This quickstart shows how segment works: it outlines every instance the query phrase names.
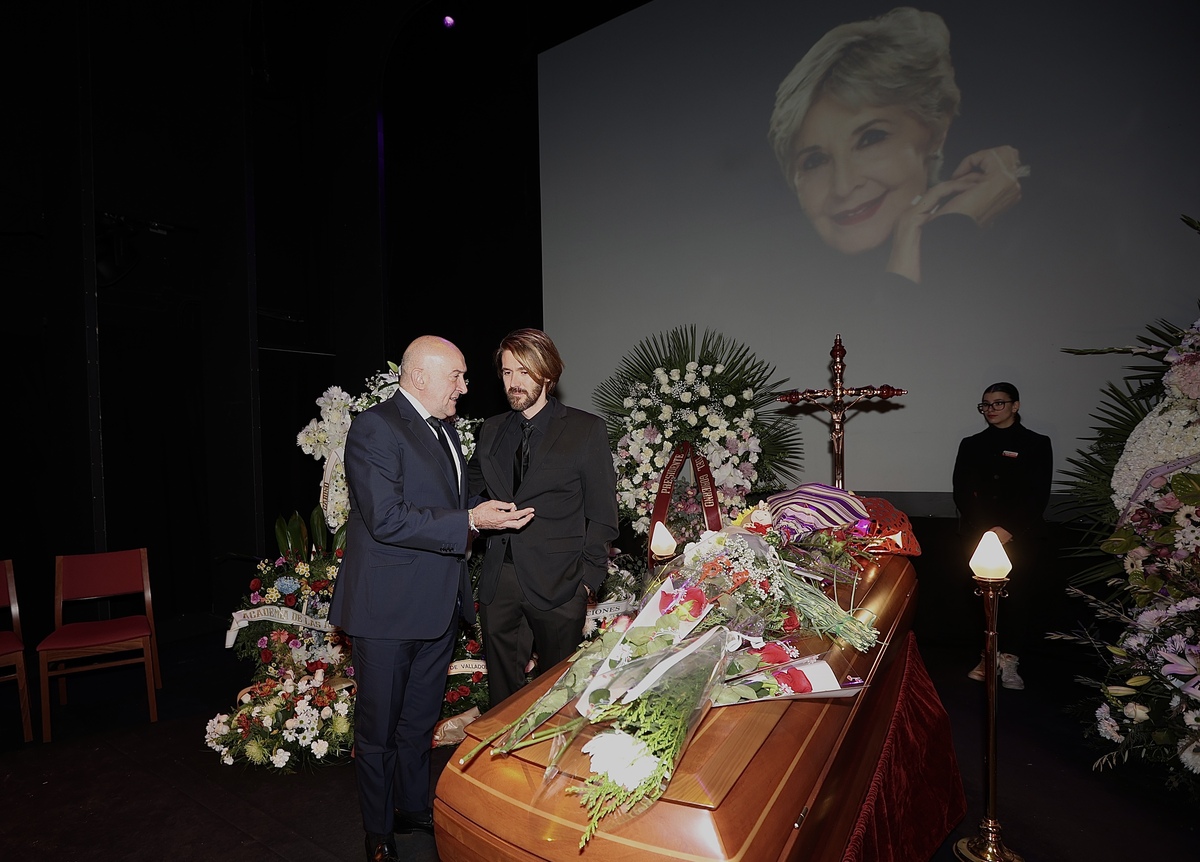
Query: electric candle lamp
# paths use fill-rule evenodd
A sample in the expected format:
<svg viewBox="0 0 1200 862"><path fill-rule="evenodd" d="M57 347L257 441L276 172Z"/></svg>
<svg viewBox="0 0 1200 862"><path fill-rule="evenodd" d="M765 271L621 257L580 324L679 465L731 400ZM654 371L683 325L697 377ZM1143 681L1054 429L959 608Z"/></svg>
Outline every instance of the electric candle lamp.
<svg viewBox="0 0 1200 862"><path fill-rule="evenodd" d="M996 533L992 531L984 533L969 562L969 566L976 577L989 580L1000 580L1006 578L1012 567L1010 562Z"/></svg>
<svg viewBox="0 0 1200 862"><path fill-rule="evenodd" d="M676 551L677 543L663 522L657 521L654 525L650 546L651 553L658 559L667 559L673 557Z"/></svg>

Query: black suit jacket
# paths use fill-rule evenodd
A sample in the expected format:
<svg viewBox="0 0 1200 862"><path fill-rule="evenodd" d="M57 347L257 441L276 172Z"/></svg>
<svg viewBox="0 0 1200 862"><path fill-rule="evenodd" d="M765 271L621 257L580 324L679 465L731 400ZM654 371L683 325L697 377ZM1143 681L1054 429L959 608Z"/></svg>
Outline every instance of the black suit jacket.
<svg viewBox="0 0 1200 862"><path fill-rule="evenodd" d="M431 639L444 634L459 598L465 619L474 620L474 606L465 558L469 531L465 468L461 482L425 420L399 390L392 398L355 416L345 445L345 467L351 502L345 550L330 609L329 620L353 636L390 639ZM461 453L458 435L448 423L446 428L453 446Z"/></svg>
<svg viewBox="0 0 1200 862"><path fill-rule="evenodd" d="M488 534L479 587L479 599L486 604L492 600L507 547L511 544L512 560L528 602L544 611L564 604L577 592L581 580L597 592L607 574L609 545L619 535L615 469L602 418L561 404L552 398L543 409L551 411L549 425L533 455L520 488L514 495L512 470L513 454L509 429L520 422L520 412L512 411L487 419L480 430L475 452L468 467L470 493L494 499L514 502L518 508L535 507L535 517L520 531L501 531Z"/></svg>

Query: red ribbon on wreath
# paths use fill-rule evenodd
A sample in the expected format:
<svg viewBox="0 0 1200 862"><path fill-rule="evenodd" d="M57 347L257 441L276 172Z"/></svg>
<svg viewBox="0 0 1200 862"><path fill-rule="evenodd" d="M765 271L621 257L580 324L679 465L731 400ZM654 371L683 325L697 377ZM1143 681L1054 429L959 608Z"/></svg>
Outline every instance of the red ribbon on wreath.
<svg viewBox="0 0 1200 862"><path fill-rule="evenodd" d="M660 478L650 521L649 538L653 539L654 525L659 522L665 523L667 512L679 474L685 463L690 461L696 481L697 491L708 530L717 531L722 528L722 516L717 501L716 488L708 461L702 454L694 450L689 442L685 441L675 446ZM648 549L649 570L653 571L655 563L653 551Z"/></svg>

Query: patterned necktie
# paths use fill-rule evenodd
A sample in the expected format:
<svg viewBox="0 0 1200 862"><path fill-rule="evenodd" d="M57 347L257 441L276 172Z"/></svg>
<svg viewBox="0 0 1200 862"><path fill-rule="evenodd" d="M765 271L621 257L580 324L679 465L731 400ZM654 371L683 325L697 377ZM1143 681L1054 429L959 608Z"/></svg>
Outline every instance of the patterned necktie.
<svg viewBox="0 0 1200 862"><path fill-rule="evenodd" d="M530 438L534 427L530 421L522 420L522 437L514 455L514 480L513 484L514 492L519 488L529 465L530 447Z"/></svg>
<svg viewBox="0 0 1200 862"><path fill-rule="evenodd" d="M456 462L452 452L451 446L442 421L432 416L426 420L437 436L444 452L452 465L457 469Z"/></svg>

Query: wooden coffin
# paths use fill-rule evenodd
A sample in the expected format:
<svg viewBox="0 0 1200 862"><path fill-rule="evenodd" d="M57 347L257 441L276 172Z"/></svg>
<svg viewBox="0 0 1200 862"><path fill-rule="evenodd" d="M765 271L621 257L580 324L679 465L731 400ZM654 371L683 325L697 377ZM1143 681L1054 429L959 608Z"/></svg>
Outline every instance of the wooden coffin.
<svg viewBox="0 0 1200 862"><path fill-rule="evenodd" d="M696 732L665 795L643 814L613 826L603 825L581 854L578 845L588 814L574 795L539 793L549 752L548 742L494 758L485 750L463 768L458 760L489 735L514 719L556 680L567 664L555 668L465 728L468 735L440 776L434 804L435 834L441 862L535 862L539 860L700 860L841 859L879 757L900 686L905 642L915 608L916 575L906 557L886 557L866 573L855 600L867 620L874 614L881 642L864 655L837 641L815 642L840 678L853 675L866 680L865 688L853 697L749 703L710 709Z"/></svg>

